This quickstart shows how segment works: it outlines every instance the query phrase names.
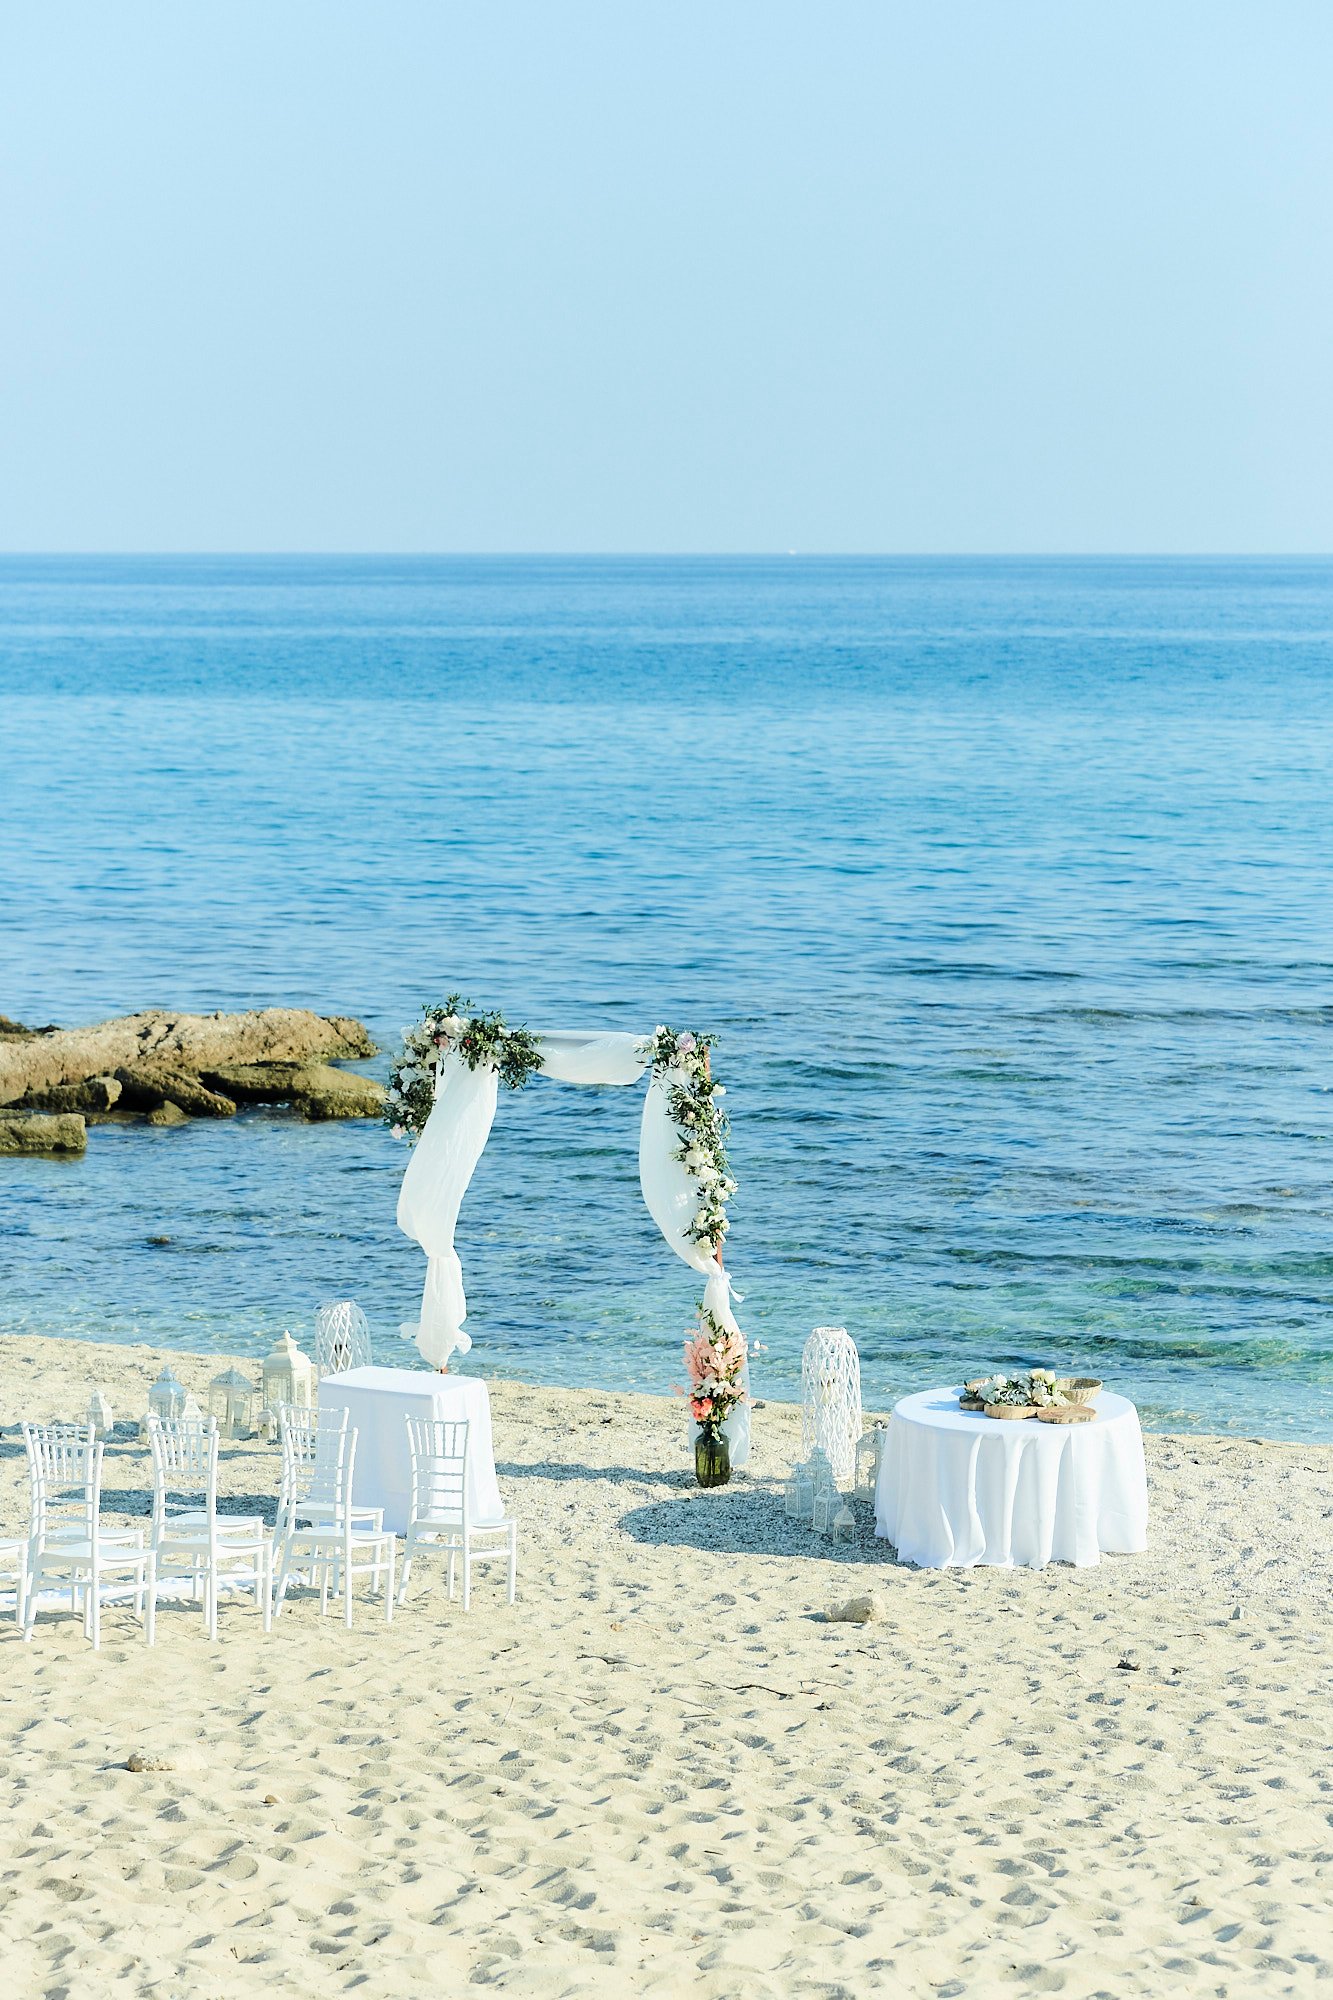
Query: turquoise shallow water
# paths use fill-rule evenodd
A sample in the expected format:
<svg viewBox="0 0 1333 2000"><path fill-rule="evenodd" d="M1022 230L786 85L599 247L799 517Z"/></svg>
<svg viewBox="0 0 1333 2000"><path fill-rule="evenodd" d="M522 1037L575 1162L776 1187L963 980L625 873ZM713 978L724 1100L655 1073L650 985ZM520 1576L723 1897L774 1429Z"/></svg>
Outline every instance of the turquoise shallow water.
<svg viewBox="0 0 1333 2000"><path fill-rule="evenodd" d="M853 1330L871 1403L979 1367L1047 1359L1104 1373L1159 1426L1333 1438L1333 564L1313 562L126 560L0 559L0 1012L67 1023L154 1003L200 1008L292 1003L360 1014L382 1038L452 985L535 1025L705 1025L719 1030L739 1180L731 1250L748 1328L766 1342L760 1393L794 1395L804 1334L830 1319ZM0 1161L0 1326L253 1354L338 1292L361 1298L382 1344L415 1306L422 1260L392 1225L402 1152L378 1126L306 1127L262 1113L170 1132L100 1127L81 1162ZM502 1109L460 1225L477 1367L555 1382L669 1386L694 1289L641 1210L634 1176L638 1095L537 1084Z"/></svg>

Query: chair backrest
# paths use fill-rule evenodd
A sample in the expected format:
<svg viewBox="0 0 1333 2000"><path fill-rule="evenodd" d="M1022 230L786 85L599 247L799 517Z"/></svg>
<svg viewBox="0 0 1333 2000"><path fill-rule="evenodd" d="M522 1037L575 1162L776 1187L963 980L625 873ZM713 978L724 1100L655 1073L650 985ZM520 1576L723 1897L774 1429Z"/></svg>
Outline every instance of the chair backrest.
<svg viewBox="0 0 1333 2000"><path fill-rule="evenodd" d="M162 1419L150 1413L147 1422L154 1477L153 1521L160 1526L174 1508L197 1507L202 1500L210 1519L216 1515L219 1434L215 1417L197 1419Z"/></svg>
<svg viewBox="0 0 1333 2000"><path fill-rule="evenodd" d="M463 1525L466 1517L466 1477L469 1431L468 1421L405 1418L412 1466L412 1515L418 1519L428 1519Z"/></svg>
<svg viewBox="0 0 1333 2000"><path fill-rule="evenodd" d="M285 1510L309 1499L327 1500L330 1496L325 1490L333 1479L339 1448L337 1441L347 1433L349 1412L345 1406L319 1406L314 1408L285 1404L279 1410L279 1437L282 1450L282 1480L280 1507Z"/></svg>
<svg viewBox="0 0 1333 2000"><path fill-rule="evenodd" d="M30 1536L39 1541L57 1527L74 1527L91 1538L96 1530L100 1507L103 1446L94 1436L90 1424L37 1424L22 1423L30 1480Z"/></svg>

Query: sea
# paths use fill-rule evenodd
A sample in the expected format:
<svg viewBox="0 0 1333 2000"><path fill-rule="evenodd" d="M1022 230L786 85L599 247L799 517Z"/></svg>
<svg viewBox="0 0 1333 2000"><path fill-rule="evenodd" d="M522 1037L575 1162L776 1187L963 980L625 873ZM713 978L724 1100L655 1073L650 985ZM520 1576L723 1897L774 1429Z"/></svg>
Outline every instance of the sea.
<svg viewBox="0 0 1333 2000"><path fill-rule="evenodd" d="M728 1253L761 1400L799 1397L801 1347L815 1325L845 1325L859 1348L866 1408L969 1374L1038 1363L1105 1378L1157 1429L1333 1440L1333 562L1313 560L31 558L0 558L0 1010L31 1025L83 1023L149 1006L205 1011L295 1004L362 1018L388 1056L403 1025L453 989L528 1026L715 1032L737 1183ZM320 1302L348 1295L363 1304L380 1360L410 1362L397 1325L416 1316L424 1259L394 1225L405 1148L376 1122L306 1125L275 1109L173 1129L97 1125L80 1159L0 1159L0 1331L151 1344L255 1361L285 1327L307 1344ZM538 1083L505 1098L459 1222L475 1373L587 1388L671 1389L699 1288L654 1231L636 1187L640 1092Z"/></svg>

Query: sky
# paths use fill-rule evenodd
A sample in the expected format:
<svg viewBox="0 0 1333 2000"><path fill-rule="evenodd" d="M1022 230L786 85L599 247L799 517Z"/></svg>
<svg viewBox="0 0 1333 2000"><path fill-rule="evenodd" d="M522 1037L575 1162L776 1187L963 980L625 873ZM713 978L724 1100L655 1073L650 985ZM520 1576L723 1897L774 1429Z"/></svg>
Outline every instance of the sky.
<svg viewBox="0 0 1333 2000"><path fill-rule="evenodd" d="M0 549L24 551L1309 552L1333 549L1333 15L1327 1L809 0L279 0L0 0Z"/></svg>

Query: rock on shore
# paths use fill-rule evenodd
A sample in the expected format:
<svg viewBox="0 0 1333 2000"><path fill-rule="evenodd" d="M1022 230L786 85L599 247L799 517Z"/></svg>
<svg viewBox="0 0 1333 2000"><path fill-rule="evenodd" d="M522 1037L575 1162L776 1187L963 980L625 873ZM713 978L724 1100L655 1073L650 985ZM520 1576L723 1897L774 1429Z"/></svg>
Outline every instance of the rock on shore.
<svg viewBox="0 0 1333 2000"><path fill-rule="evenodd" d="M71 1113L57 1114L21 1113L13 1115L0 1115L0 1154L82 1153L86 1148L86 1124L83 1116Z"/></svg>
<svg viewBox="0 0 1333 2000"><path fill-rule="evenodd" d="M372 1079L333 1067L335 1061L374 1056L377 1047L362 1024L351 1017L322 1017L306 1010L277 1008L237 1014L191 1015L152 1010L74 1030L52 1027L30 1030L0 1015L0 1152L83 1150L86 1121L137 1113L162 1126L190 1117L231 1117L240 1102L289 1102L306 1120L379 1116L384 1088Z"/></svg>

